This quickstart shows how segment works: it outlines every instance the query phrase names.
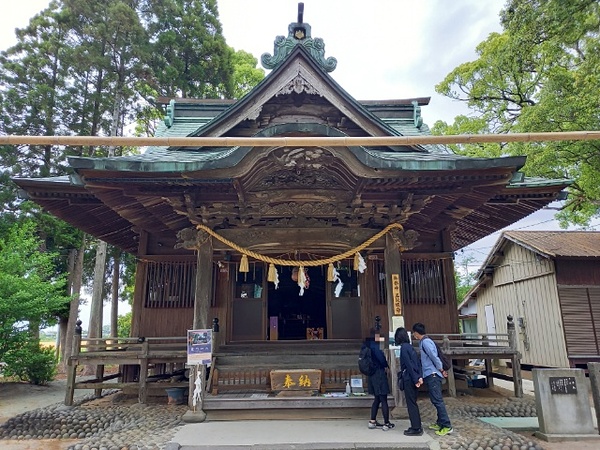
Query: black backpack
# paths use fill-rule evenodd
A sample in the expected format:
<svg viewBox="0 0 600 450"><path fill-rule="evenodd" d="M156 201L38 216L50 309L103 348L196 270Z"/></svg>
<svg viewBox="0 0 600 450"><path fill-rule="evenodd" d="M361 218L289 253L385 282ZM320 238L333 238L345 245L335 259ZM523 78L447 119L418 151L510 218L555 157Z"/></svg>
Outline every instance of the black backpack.
<svg viewBox="0 0 600 450"><path fill-rule="evenodd" d="M439 358L442 364L442 367L444 371L449 371L452 366L446 355L443 354L441 349L437 343L430 338L426 338L431 340L435 345L437 352ZM433 362L433 358L429 355L428 356Z"/></svg>
<svg viewBox="0 0 600 450"><path fill-rule="evenodd" d="M373 361L372 356L371 349L367 346L363 346L360 351L358 361L358 366L361 373L365 375L370 376L374 374L377 369L377 364Z"/></svg>

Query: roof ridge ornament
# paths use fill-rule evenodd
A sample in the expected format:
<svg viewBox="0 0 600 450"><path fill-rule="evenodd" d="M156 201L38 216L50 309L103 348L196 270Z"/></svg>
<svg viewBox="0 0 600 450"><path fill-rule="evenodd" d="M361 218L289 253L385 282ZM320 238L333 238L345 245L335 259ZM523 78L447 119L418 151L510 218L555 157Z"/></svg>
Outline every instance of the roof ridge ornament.
<svg viewBox="0 0 600 450"><path fill-rule="evenodd" d="M332 57L325 58L325 45L322 38L311 38L311 28L309 24L303 22L304 3L298 3L298 21L288 25L288 37L281 36L277 36L274 42L274 54L264 53L261 57L262 66L266 69L274 69L290 54L296 45L301 45L308 52L321 68L328 72L332 72L337 67L337 62L336 58Z"/></svg>

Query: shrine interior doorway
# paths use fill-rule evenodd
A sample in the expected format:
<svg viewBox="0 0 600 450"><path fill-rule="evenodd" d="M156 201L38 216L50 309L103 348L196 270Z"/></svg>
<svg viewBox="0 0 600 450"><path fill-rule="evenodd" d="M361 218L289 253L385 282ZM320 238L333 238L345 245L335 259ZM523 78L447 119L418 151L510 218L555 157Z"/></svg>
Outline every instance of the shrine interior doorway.
<svg viewBox="0 0 600 450"><path fill-rule="evenodd" d="M276 290L274 283L269 283L268 292L268 340L290 340L323 339L327 337L327 324L326 271L326 267L309 267L305 269L308 281L307 286L302 293L297 281L298 277L298 267L284 267L279 276L279 285Z"/></svg>

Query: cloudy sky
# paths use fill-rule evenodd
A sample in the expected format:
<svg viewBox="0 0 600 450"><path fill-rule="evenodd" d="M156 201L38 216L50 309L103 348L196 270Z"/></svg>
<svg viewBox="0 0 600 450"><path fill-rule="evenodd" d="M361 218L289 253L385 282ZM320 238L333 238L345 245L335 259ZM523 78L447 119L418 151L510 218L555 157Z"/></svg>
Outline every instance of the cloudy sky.
<svg viewBox="0 0 600 450"><path fill-rule="evenodd" d="M312 38L321 37L325 43L325 57L334 56L338 61L337 69L330 74L350 95L359 100L386 99L398 99L414 97L431 97L430 105L422 108L424 121L431 126L437 119L451 122L457 114L469 114L464 105L436 94L434 86L458 65L476 58L475 47L492 32L500 31L499 14L505 0L360 0L304 0L304 21L311 26ZM298 0L218 0L220 18L227 43L236 49L248 51L258 58L264 53L273 54L274 40L277 35L287 35L287 25L297 20ZM15 43L14 29L26 26L30 18L48 6L50 0L21 0L16 7L4 10L0 16L0 49L5 49ZM469 255L475 259L469 270L476 270L499 236L499 232L468 247L458 255L457 263ZM552 211L540 211L509 228L513 229L558 229Z"/></svg>
<svg viewBox="0 0 600 450"><path fill-rule="evenodd" d="M304 0L304 21L311 26L312 36L324 39L326 56L334 56L339 63L332 76L353 97L360 100L420 97L431 97L430 105L422 110L425 122L431 126L437 120L451 121L458 114L467 112L463 105L436 94L434 88L451 70L461 63L475 59L475 47L492 32L500 30L498 14L505 0L369 0ZM277 35L287 35L287 24L297 21L298 0L218 0L221 24L228 44L238 50L248 51L258 58L264 53L273 53L273 43ZM13 29L26 26L31 17L47 7L49 0L21 0L18 5L2 12L0 16L0 49L5 49L16 42Z"/></svg>

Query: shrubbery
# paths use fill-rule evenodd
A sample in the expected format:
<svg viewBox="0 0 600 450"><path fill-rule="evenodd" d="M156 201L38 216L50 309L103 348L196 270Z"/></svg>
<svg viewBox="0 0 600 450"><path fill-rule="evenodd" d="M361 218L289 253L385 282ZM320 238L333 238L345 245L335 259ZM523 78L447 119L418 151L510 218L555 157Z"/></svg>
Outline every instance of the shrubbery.
<svg viewBox="0 0 600 450"><path fill-rule="evenodd" d="M3 371L4 377L15 377L23 381L27 381L36 385L45 385L54 379L57 369L57 364L55 350L49 347L41 347L36 344L28 344L21 348L9 350L4 356L3 359L6 364Z"/></svg>

